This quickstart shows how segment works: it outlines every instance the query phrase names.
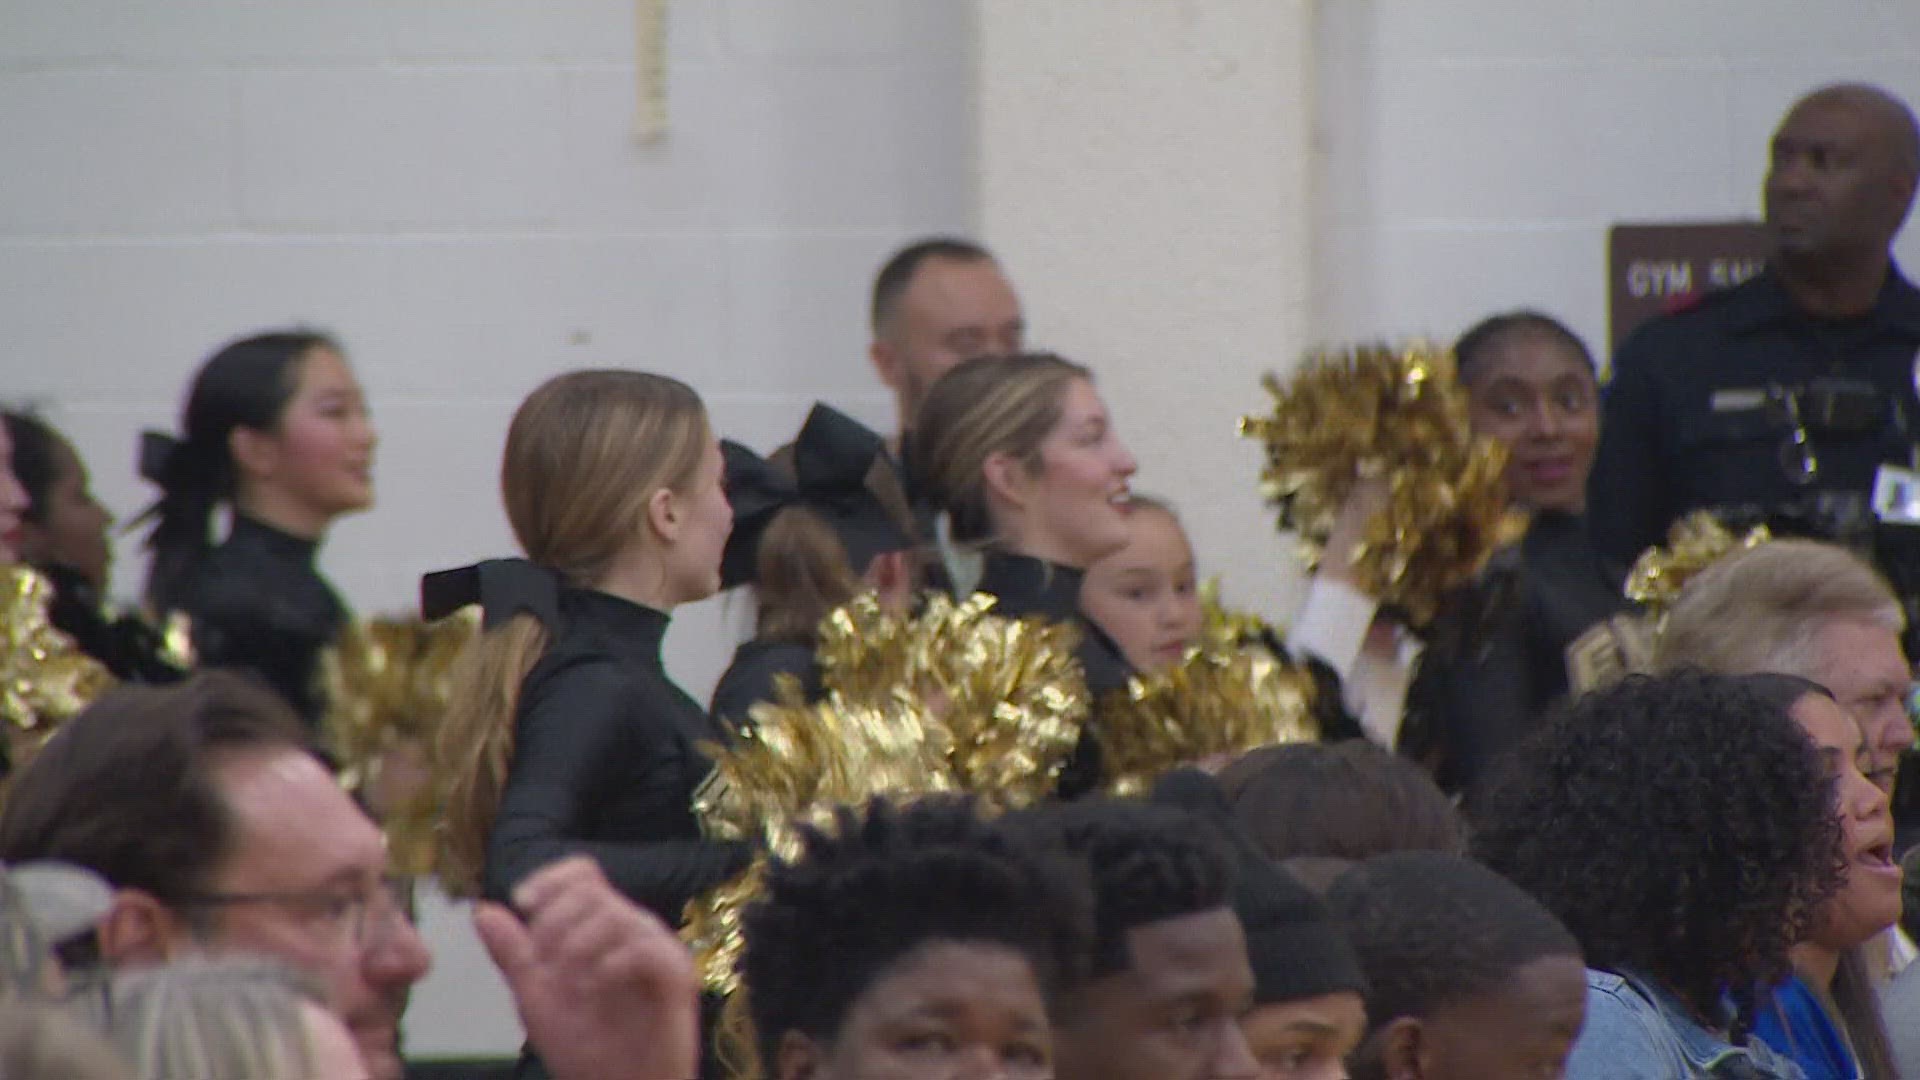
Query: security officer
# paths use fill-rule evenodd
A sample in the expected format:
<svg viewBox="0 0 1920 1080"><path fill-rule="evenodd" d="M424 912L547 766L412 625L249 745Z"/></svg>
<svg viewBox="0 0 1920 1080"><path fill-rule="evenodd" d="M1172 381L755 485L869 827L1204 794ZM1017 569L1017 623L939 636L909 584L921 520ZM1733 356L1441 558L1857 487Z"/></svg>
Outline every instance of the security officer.
<svg viewBox="0 0 1920 1080"><path fill-rule="evenodd" d="M1875 529L1869 500L1880 465L1913 466L1920 425L1916 362L1920 349L1920 294L1893 262L1888 248L1911 208L1920 174L1920 133L1907 106L1878 88L1835 84L1810 94L1791 109L1775 134L1764 190L1765 216L1775 249L1767 270L1737 287L1711 295L1692 310L1651 320L1630 336L1616 354L1589 491L1589 519L1600 555L1621 569L1663 538L1672 521L1696 508L1744 511L1835 539L1872 545Z"/></svg>

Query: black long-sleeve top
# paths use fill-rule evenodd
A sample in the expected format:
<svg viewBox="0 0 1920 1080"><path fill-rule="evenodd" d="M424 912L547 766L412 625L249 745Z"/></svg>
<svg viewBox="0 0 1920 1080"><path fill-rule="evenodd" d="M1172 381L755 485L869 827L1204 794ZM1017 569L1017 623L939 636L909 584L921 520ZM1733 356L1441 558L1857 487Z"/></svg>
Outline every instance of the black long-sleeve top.
<svg viewBox="0 0 1920 1080"><path fill-rule="evenodd" d="M591 855L618 889L671 924L680 925L685 903L746 867L750 855L746 845L703 840L691 806L693 792L711 770L701 743L725 743L727 733L668 677L660 656L668 615L599 591L565 588L560 591L560 619L545 654L523 681L516 714L514 754L487 847L482 889L489 898L504 899L521 880L548 862L573 854Z"/></svg>
<svg viewBox="0 0 1920 1080"><path fill-rule="evenodd" d="M191 619L193 644L201 666L237 668L255 674L281 695L309 725L318 725L326 709L318 678L320 653L334 641L349 619L349 611L316 567L317 542L292 535L237 514L230 534L191 575L179 606Z"/></svg>
<svg viewBox="0 0 1920 1080"><path fill-rule="evenodd" d="M1536 728L1548 709L1569 691L1568 649L1588 628L1628 608L1619 583L1594 549L1585 520L1571 514L1538 513L1520 546L1503 553L1479 582L1455 596L1432 628L1409 692L1401 748L1433 765L1440 785L1449 792L1467 791L1485 771L1488 764Z"/></svg>
<svg viewBox="0 0 1920 1080"><path fill-rule="evenodd" d="M45 576L54 589L47 616L52 625L73 639L81 650L107 668L119 681L158 684L178 681L186 674L166 658L165 640L161 632L136 615L109 616L94 584L78 570L58 564L42 564L34 568Z"/></svg>
<svg viewBox="0 0 1920 1080"><path fill-rule="evenodd" d="M794 677L808 701L816 700L822 693L821 679L813 648L793 642L752 639L738 646L731 663L716 685L711 704L712 716L736 732L750 723L751 708L756 704L776 701L777 676L784 674Z"/></svg>
<svg viewBox="0 0 1920 1080"><path fill-rule="evenodd" d="M988 554L975 591L996 597L995 613L1012 618L1036 617L1074 625L1081 633L1076 653L1085 673L1089 692L1096 705L1105 694L1124 689L1135 672L1115 641L1081 611L1079 597L1085 572L1031 557L1002 553ZM1062 771L1056 791L1062 798L1074 798L1091 792L1100 784L1102 766L1097 734L1097 712L1090 718L1071 759Z"/></svg>
<svg viewBox="0 0 1920 1080"><path fill-rule="evenodd" d="M1906 464L1920 427L1920 398L1916 398L1914 359L1920 344L1920 292L1892 265L1871 310L1854 319L1821 319L1801 311L1776 275L1764 272L1738 286L1710 295L1692 310L1657 318L1638 328L1617 350L1605 396L1600 440L1588 483L1589 523L1600 555L1616 568L1627 569L1646 548L1664 542L1669 526L1690 510L1704 508L1770 512L1803 501L1812 492L1850 496L1865 504L1881 463ZM1821 377L1851 381L1880 395L1872 430L1849 435L1821 431L1811 403L1802 410L1818 472L1806 485L1798 481L1792 422L1769 394L1773 387L1800 388Z"/></svg>

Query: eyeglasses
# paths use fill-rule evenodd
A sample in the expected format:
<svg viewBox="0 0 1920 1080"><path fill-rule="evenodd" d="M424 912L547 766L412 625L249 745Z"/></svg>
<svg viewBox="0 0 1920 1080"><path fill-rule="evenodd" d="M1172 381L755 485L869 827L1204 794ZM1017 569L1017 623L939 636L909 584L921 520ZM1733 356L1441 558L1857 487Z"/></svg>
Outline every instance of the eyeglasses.
<svg viewBox="0 0 1920 1080"><path fill-rule="evenodd" d="M358 892L324 889L239 893L197 893L182 897L179 903L187 906L214 907L261 904L278 906L295 913L300 917L345 935L357 947L363 948L380 943L397 924L411 924L412 882L409 878L383 877L378 887Z"/></svg>

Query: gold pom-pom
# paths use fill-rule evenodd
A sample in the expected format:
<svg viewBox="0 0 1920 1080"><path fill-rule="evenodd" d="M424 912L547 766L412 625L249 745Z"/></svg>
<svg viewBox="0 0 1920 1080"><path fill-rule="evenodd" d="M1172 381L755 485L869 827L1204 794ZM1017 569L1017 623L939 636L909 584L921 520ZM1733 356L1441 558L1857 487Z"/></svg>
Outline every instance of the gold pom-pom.
<svg viewBox="0 0 1920 1080"><path fill-rule="evenodd" d="M1651 670L1668 614L1689 582L1724 558L1759 546L1772 540L1771 532L1762 524L1736 536L1711 511L1701 510L1686 515L1670 527L1666 545L1649 548L1636 560L1625 585L1624 594L1642 607L1639 611L1619 614L1589 629L1567 649L1571 687L1577 692L1588 692L1631 674Z"/></svg>
<svg viewBox="0 0 1920 1080"><path fill-rule="evenodd" d="M1262 382L1274 401L1268 414L1242 418L1240 434L1265 443L1267 461L1262 476L1262 495L1279 508L1279 528L1299 533L1307 565L1316 568L1340 511L1359 478L1383 477L1389 486L1386 506L1369 521L1353 563L1360 587L1383 603L1399 607L1417 627L1431 621L1443 594L1477 577L1493 552L1523 536L1527 518L1511 507L1503 477L1508 455L1501 443L1471 434L1465 393L1458 384L1451 352L1419 344L1400 349L1378 346L1310 355L1287 384L1270 375Z"/></svg>
<svg viewBox="0 0 1920 1080"><path fill-rule="evenodd" d="M1284 661L1260 645L1207 646L1191 649L1183 662L1162 673L1132 678L1127 688L1104 700L1099 715L1100 741L1109 790L1118 795L1140 794L1168 770L1224 755L1237 755L1264 745L1316 741L1320 727L1312 712L1316 685L1306 669Z"/></svg>
<svg viewBox="0 0 1920 1080"><path fill-rule="evenodd" d="M46 740L115 682L112 674L49 622L48 609L53 597L52 585L41 575L22 565L0 566L0 726L4 726L7 756L15 772L25 767Z"/></svg>
<svg viewBox="0 0 1920 1080"><path fill-rule="evenodd" d="M1651 612L1660 613L1670 608L1688 582L1701 572L1730 554L1751 549L1772 539L1770 531L1764 526L1758 526L1737 537L1711 511L1701 510L1690 513L1671 526L1666 546L1650 548L1637 559L1626 582L1625 591L1628 598L1643 605Z"/></svg>
<svg viewBox="0 0 1920 1080"><path fill-rule="evenodd" d="M339 768L342 785L367 797L380 816L388 835L390 856L397 872L417 875L432 872L435 863L437 802L427 763L434 735L451 697L454 661L479 631L478 608L470 608L433 623L414 618L380 618L350 623L322 656L321 673L328 709L321 730Z"/></svg>
<svg viewBox="0 0 1920 1080"><path fill-rule="evenodd" d="M753 841L783 860L798 856L800 826L827 827L835 809L883 796L905 799L939 792L970 791L995 810L1027 805L1049 794L1078 741L1089 708L1084 676L1073 652L1078 633L1071 626L992 615L993 598L979 594L962 603L935 594L913 617L889 614L869 595L836 610L822 622L817 653L825 695L809 705L791 680L781 681L778 701L755 706L737 743L711 749L715 770L694 797L694 811L709 837ZM683 931L708 990L727 995L738 987L742 911L759 893L760 861L742 875L690 903Z"/></svg>
<svg viewBox="0 0 1920 1080"><path fill-rule="evenodd" d="M799 857L801 826L829 827L835 807L860 805L878 796L910 796L954 789L947 761L950 744L935 718L906 694L875 704L854 704L834 694L818 704L807 705L790 683L783 686L783 702L755 706L751 724L732 747L712 748L716 768L694 797L694 811L709 837L753 841L782 860ZM682 936L694 953L704 983L710 991L726 995L738 987L738 966L744 947L741 918L745 906L759 895L763 864L757 860L746 872L689 904Z"/></svg>

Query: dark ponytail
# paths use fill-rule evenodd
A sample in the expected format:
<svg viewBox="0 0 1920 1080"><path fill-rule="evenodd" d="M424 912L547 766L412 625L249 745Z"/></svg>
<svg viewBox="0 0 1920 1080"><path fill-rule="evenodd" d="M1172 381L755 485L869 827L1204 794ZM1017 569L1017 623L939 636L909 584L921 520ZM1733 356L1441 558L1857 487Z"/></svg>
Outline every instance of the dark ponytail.
<svg viewBox="0 0 1920 1080"><path fill-rule="evenodd" d="M270 432L277 424L298 386L297 364L315 349L341 350L329 336L305 329L262 334L235 341L214 354L195 375L185 407L180 437L150 431L143 433L139 460L141 475L159 487L162 495L135 521L155 520L145 542L153 555L145 592L147 603L157 611L176 610L182 603L187 582L212 548L212 516L217 506L236 497L237 471L230 452L230 436L237 426Z"/></svg>

